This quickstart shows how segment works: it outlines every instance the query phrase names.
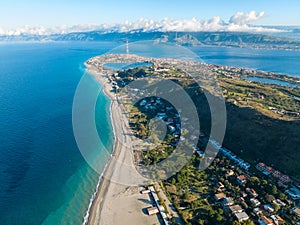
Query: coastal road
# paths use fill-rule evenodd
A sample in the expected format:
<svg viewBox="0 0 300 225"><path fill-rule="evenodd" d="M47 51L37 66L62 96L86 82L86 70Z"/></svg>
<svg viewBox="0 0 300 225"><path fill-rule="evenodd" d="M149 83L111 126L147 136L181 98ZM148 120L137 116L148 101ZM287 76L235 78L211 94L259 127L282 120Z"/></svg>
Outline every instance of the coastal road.
<svg viewBox="0 0 300 225"><path fill-rule="evenodd" d="M171 216L175 219L176 222L182 225L186 224L184 222L179 215L177 211L173 205L169 200L162 189L161 190L161 186L157 183L154 184L156 191L157 189L158 194L165 202L165 204L167 208L167 210Z"/></svg>

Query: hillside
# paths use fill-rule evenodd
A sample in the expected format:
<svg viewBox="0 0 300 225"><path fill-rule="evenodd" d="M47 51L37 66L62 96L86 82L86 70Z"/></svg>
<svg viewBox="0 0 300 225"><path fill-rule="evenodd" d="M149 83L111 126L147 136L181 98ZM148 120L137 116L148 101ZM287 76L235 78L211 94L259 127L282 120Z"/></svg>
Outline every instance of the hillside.
<svg viewBox="0 0 300 225"><path fill-rule="evenodd" d="M256 33L228 32L159 32L155 31L151 32L143 32L139 30L132 32L126 32L122 33L113 31L104 33L100 31L82 32L63 34L41 35L29 35L7 36L0 36L0 41L74 41L112 41L124 43L127 38L131 42L146 40L155 40L183 45L209 45L233 47L242 47L268 49L283 49L300 50L300 40L286 37L281 37L273 35L260 34Z"/></svg>

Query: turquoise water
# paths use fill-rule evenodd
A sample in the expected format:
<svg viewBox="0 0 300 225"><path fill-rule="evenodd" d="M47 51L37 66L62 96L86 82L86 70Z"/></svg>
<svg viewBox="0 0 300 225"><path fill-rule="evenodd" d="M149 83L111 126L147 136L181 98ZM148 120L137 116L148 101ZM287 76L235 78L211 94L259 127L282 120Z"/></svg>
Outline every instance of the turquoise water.
<svg viewBox="0 0 300 225"><path fill-rule="evenodd" d="M117 43L99 42L65 42L61 43L48 43L0 44L0 92L1 96L0 121L0 225L69 224L82 224L84 216L97 183L99 175L90 168L81 155L74 137L72 127L72 104L77 85L85 72L83 64L88 58L105 53L115 47ZM300 62L300 52L273 52L258 50L248 50L202 47L198 47L193 49L205 62L252 68L271 71L275 70L282 73L299 74ZM97 104L95 118L99 135L106 149L104 150L95 144L91 142L92 149L91 153L103 168L108 160L107 149L112 150L113 137L109 113L109 100L100 92ZM89 87L86 92L86 100L99 93L101 88L92 76L85 76L85 81ZM160 55L156 52L152 52L155 57Z"/></svg>
<svg viewBox="0 0 300 225"><path fill-rule="evenodd" d="M0 88L1 98L0 121L1 128L0 132L0 169L1 173L0 182L0 225L7 225L20 224L24 225L43 224L81 224L91 197L97 184L99 175L86 164L78 149L73 135L72 124L72 105L74 93L77 85L84 72L83 62L93 56L102 54L113 47L115 43L47 43L45 44L12 44L0 45ZM112 150L113 136L110 123L109 108L109 100L100 92L97 104L97 127L101 127L99 133L107 148ZM92 76L87 81L90 87L85 94L87 99L99 91L99 86ZM104 165L108 159L105 153L101 159L102 153L98 146L94 146L95 154L99 155L100 164Z"/></svg>

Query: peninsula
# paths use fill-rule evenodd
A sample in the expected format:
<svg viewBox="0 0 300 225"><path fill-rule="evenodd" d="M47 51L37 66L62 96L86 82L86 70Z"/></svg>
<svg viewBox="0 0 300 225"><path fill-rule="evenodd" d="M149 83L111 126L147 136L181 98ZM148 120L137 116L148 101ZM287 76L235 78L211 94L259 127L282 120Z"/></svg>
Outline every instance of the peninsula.
<svg viewBox="0 0 300 225"><path fill-rule="evenodd" d="M106 94L111 100L111 110L115 134L117 138L113 156L103 177L101 187L90 213L89 224L159 224L164 222L164 215L171 224L206 224L213 223L226 224L225 215L229 215L229 220L238 224L243 222L275 220L294 221L293 207L298 198L292 195L299 185L298 180L300 176L297 172L300 168L298 163L300 156L297 150L299 145L300 93L299 88L274 84L263 84L245 79L245 77L267 77L265 72L220 66L182 60L140 57L136 55L123 54L114 54L95 57L87 61L86 65L89 73L93 74L102 85ZM150 184L141 174L138 169L139 165L152 165L166 158L173 151L170 143L164 143L164 149L158 147L150 151L135 151L145 147L140 137L148 137L146 119L150 112L143 110L144 106L158 101L152 98L136 107L138 111L133 112L120 103L118 95L119 91L129 83L142 77L151 77L169 79L182 85L196 105L201 123L201 129L199 143L194 149L195 154L187 165L178 173L172 177L147 188ZM205 154L203 150L207 144L210 127L209 107L204 104L205 100L203 90L209 91L213 95L219 87L226 101L227 113L227 128L223 144L213 143L221 152L213 163L206 171L197 171L197 165ZM147 66L114 70L105 65L111 63L120 63L130 65L138 62L152 64ZM286 75L271 74L268 78L291 82L296 85L300 81ZM152 198L141 194L139 193L160 193L161 205L156 205ZM201 87L195 85L194 74L201 74ZM264 195L257 195L255 190L259 185L264 191ZM285 132L290 134L290 139L283 144L282 140ZM280 215L280 207L289 210L290 214ZM173 129L174 139L170 138L176 145L176 128ZM161 212L159 217L148 217L152 213ZM213 85L217 79L218 86ZM186 185L194 188L188 190ZM273 164L274 168L267 166ZM257 212L252 215L252 211Z"/></svg>

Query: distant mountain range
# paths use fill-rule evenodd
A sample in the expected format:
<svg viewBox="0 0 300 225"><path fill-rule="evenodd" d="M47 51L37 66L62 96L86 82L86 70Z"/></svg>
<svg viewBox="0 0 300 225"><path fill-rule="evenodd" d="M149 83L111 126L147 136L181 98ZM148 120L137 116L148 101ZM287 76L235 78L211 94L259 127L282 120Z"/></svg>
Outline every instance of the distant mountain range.
<svg viewBox="0 0 300 225"><path fill-rule="evenodd" d="M300 39L292 38L287 35L283 36L278 34L263 34L239 32L144 32L140 30L136 30L129 32L115 32L105 33L100 31L82 32L77 32L65 34L35 35L26 34L16 35L4 35L0 36L0 42L19 41L37 41L41 42L56 41L108 41L125 42L127 38L131 42L146 40L155 40L161 42L167 42L174 43L186 46L205 45L236 47L246 47L251 48L272 49L300 50Z"/></svg>

